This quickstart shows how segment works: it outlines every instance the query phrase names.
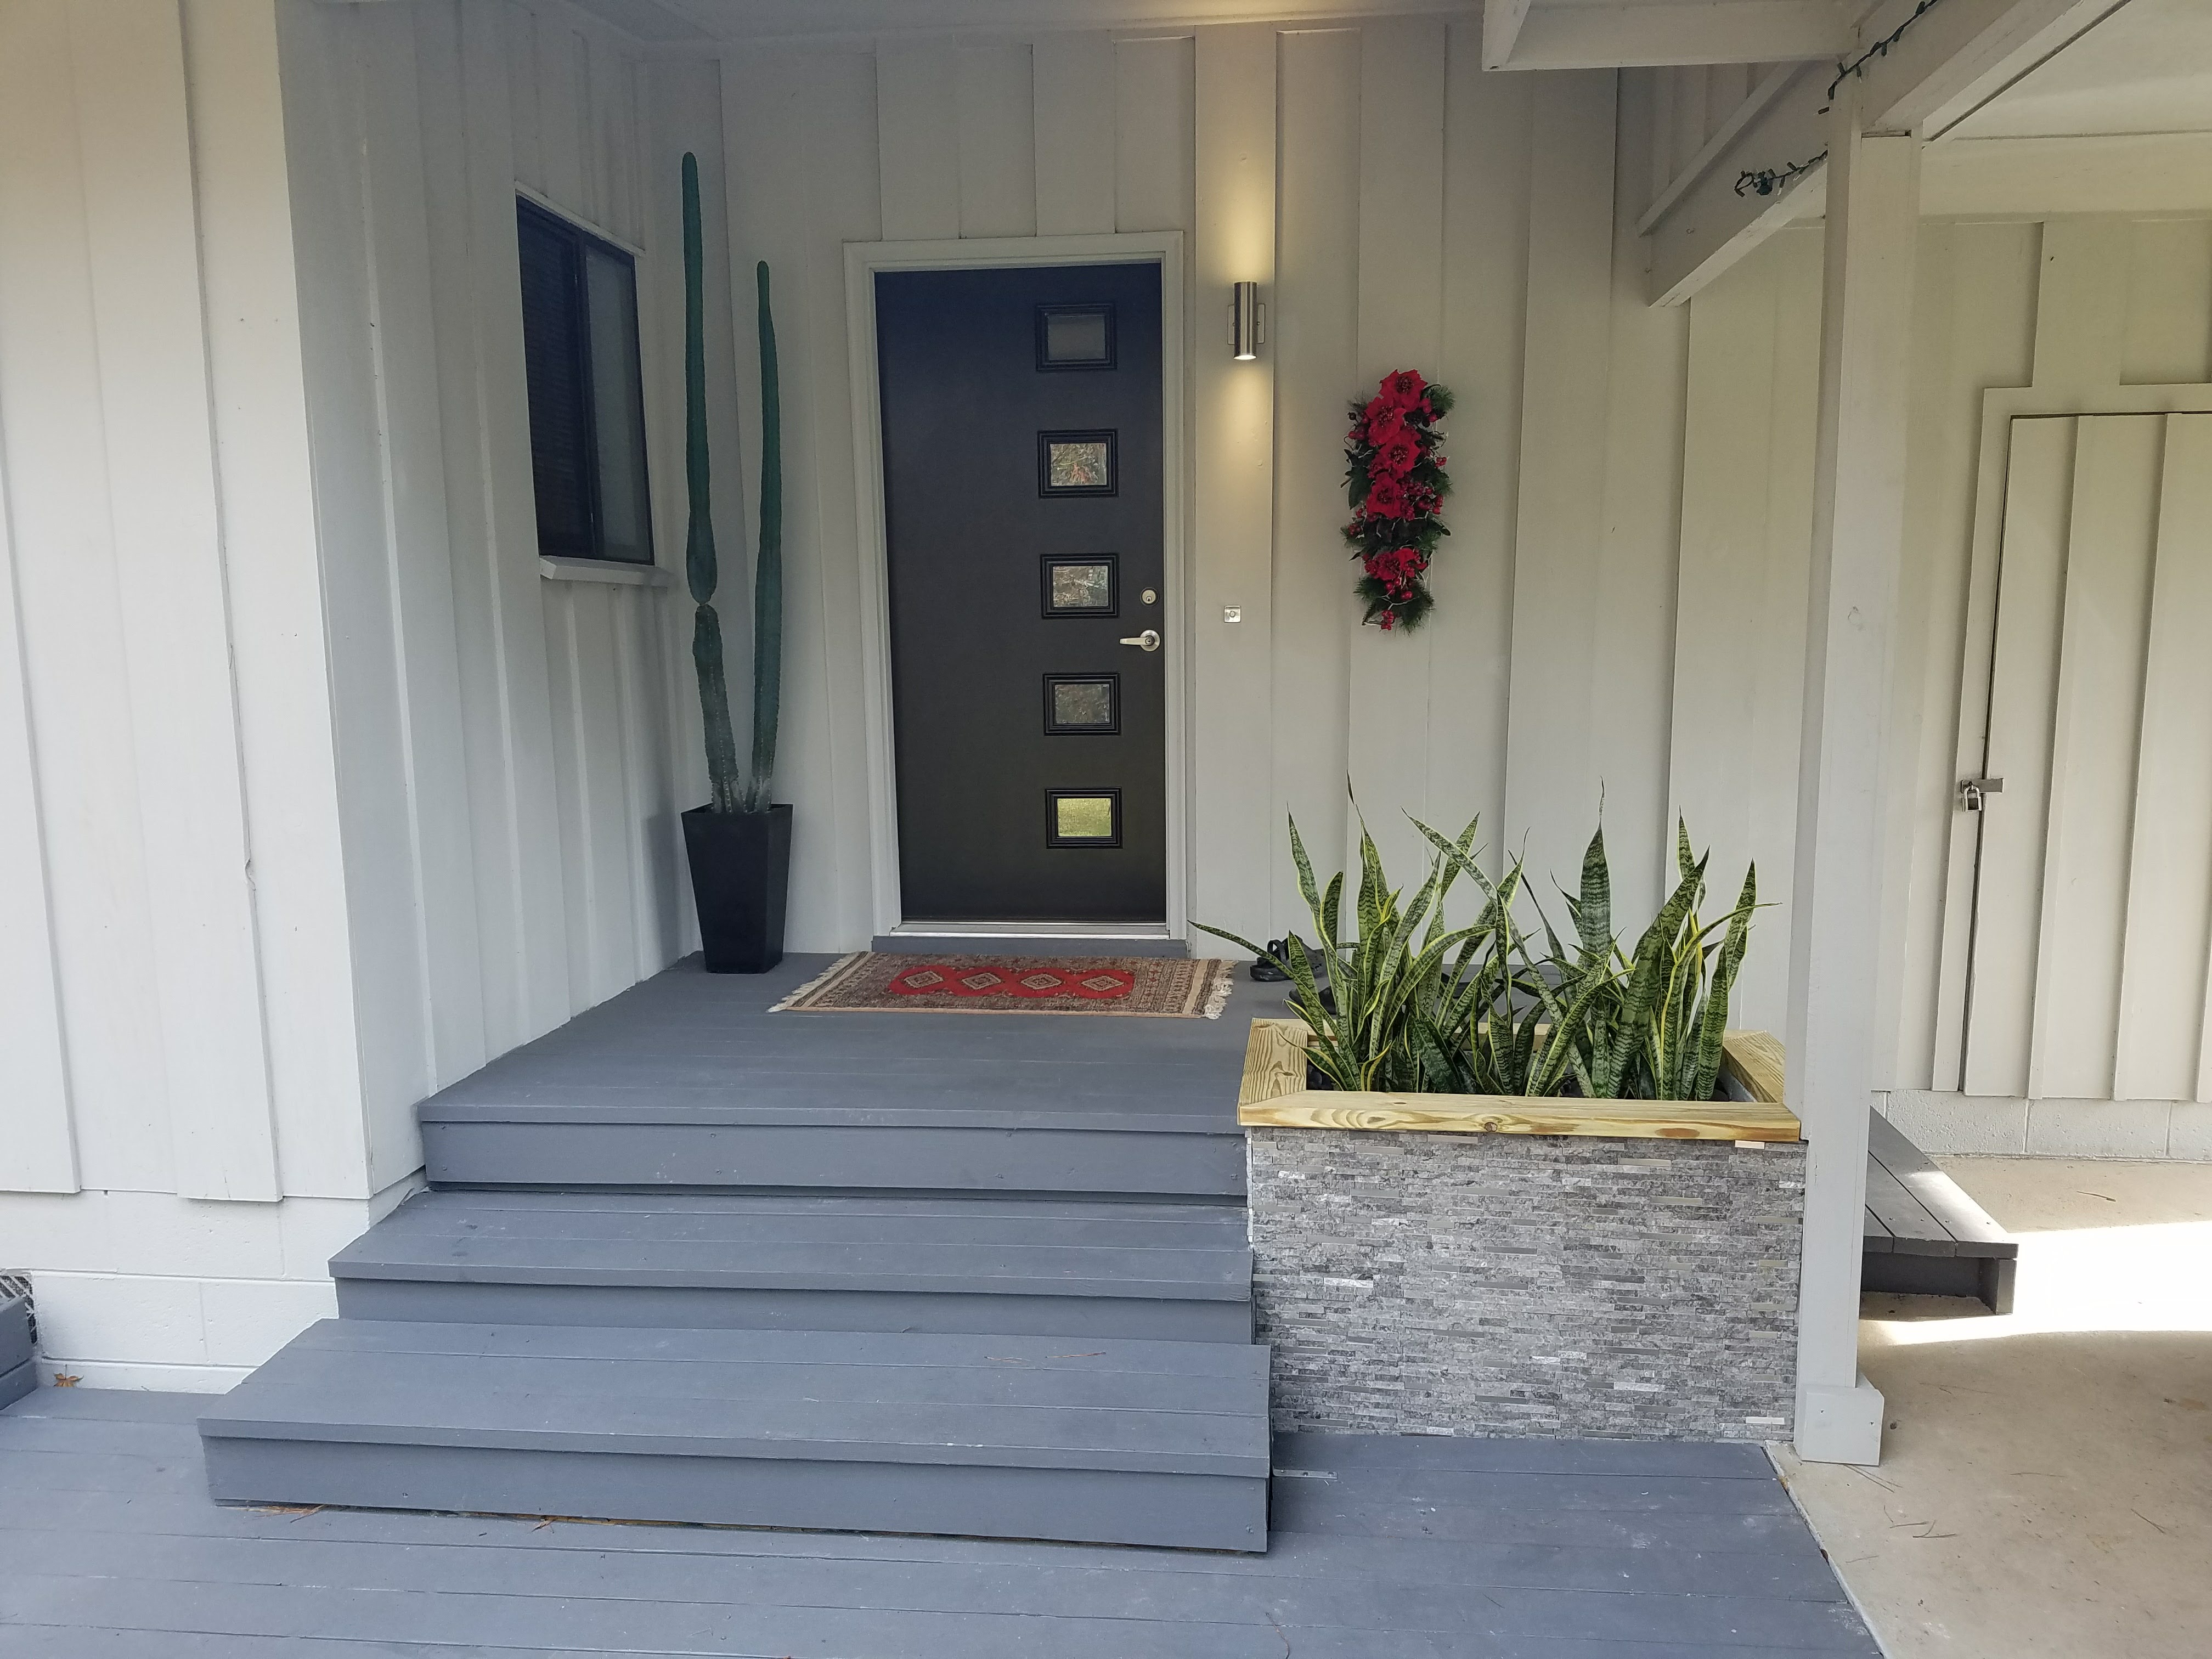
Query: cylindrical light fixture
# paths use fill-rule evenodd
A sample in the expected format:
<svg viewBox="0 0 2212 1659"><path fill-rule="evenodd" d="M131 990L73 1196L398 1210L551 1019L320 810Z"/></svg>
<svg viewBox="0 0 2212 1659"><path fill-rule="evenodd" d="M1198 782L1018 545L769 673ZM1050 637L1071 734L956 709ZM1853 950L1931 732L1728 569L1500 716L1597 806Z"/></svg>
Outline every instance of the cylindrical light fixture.
<svg viewBox="0 0 2212 1659"><path fill-rule="evenodd" d="M1265 343L1265 313L1259 299L1259 283L1254 280L1232 283L1230 339L1235 361L1251 361L1256 357L1258 346Z"/></svg>

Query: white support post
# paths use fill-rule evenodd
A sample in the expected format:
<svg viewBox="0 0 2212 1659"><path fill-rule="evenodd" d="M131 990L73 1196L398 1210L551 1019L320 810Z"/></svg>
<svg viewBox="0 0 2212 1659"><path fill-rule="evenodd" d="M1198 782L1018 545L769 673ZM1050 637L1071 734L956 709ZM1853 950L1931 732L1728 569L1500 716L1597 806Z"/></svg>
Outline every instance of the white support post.
<svg viewBox="0 0 2212 1659"><path fill-rule="evenodd" d="M1877 972L1882 841L1881 764L1889 657L1902 548L1914 254L1917 225L1919 141L1911 135L1864 136L1857 100L1847 89L1831 114L1826 271L1813 548L1798 802L1788 1032L1788 1093L1809 1141L1801 1291L1796 1447L1808 1461L1874 1464L1880 1457L1883 1398L1857 1371L1857 1316Z"/></svg>

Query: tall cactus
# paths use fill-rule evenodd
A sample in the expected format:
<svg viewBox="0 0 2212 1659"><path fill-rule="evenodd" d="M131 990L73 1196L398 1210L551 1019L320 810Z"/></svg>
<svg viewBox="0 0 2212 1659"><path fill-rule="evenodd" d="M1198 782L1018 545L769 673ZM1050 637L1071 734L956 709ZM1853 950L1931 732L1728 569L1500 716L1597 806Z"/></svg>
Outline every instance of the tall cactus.
<svg viewBox="0 0 2212 1659"><path fill-rule="evenodd" d="M740 779L725 672L723 641L719 618L712 602L720 578L712 525L705 384L703 246L696 157L687 152L682 161L683 251L685 291L686 474L689 510L686 550L687 584L696 606L693 655L699 686L712 811L723 813L740 811Z"/></svg>
<svg viewBox="0 0 2212 1659"><path fill-rule="evenodd" d="M757 310L762 411L759 537L755 578L754 723L748 811L769 810L776 754L780 708L782 592L781 547L782 520L780 389L776 345L771 310L769 266L763 260L757 264Z"/></svg>

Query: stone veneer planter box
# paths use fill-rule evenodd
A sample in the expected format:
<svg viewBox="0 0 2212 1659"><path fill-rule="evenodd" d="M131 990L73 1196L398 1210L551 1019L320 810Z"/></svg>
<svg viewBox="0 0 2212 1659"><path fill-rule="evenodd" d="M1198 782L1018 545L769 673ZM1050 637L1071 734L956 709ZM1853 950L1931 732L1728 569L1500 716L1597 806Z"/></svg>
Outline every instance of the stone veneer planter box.
<svg viewBox="0 0 2212 1659"><path fill-rule="evenodd" d="M1257 1339L1273 1347L1273 1415L1279 1431L1780 1441L1791 1433L1805 1150L1797 1121L1781 1103L1781 1048L1763 1033L1730 1034L1725 1074L1733 1098L1704 1104L1306 1091L1303 1021L1255 1020L1238 1113L1246 1128Z"/></svg>

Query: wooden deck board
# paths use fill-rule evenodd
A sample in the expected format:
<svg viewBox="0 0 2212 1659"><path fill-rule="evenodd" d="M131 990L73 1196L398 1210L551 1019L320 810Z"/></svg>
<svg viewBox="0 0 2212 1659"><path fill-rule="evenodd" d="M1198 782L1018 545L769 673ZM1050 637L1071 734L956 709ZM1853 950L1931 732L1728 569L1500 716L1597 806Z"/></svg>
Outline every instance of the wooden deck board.
<svg viewBox="0 0 2212 1659"><path fill-rule="evenodd" d="M45 1391L0 1416L0 1476L14 1497L0 1528L0 1659L349 1659L368 1651L430 1659L595 1659L600 1655L836 1655L842 1659L1004 1659L1043 1652L1070 1659L1681 1659L1876 1653L1803 1526L1756 1453L1623 1443L1392 1443L1288 1436L1276 1443L1278 1513L1273 1548L1263 1557L920 1538L629 1526L333 1510L303 1514L220 1509L200 1498L199 1449L176 1396ZM1508 1454L1560 1471L1480 1467Z"/></svg>

